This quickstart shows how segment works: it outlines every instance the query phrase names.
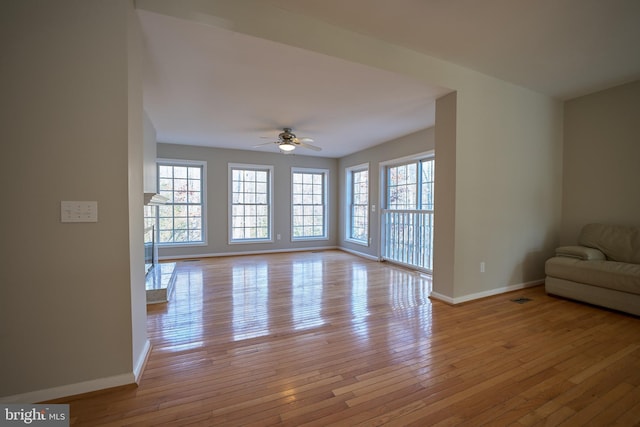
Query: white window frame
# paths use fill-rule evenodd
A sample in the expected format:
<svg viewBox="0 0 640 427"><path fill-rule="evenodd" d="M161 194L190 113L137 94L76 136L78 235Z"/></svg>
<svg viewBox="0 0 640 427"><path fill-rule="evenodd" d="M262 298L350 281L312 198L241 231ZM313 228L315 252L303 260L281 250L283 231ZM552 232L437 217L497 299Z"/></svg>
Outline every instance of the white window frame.
<svg viewBox="0 0 640 427"><path fill-rule="evenodd" d="M329 211L328 206L329 200L328 196L329 186L329 169L324 169L310 168L292 167L291 170L291 192L290 190L291 198L290 229L292 242L299 241L324 240L328 240L329 219L328 214ZM294 184L293 179L294 173L304 173L323 174L323 236L312 236L294 237L294 215L293 188Z"/></svg>
<svg viewBox="0 0 640 427"><path fill-rule="evenodd" d="M378 189L379 193L380 209L378 209L378 218L380 226L380 231L378 251L378 256L382 259L390 259L384 256L386 242L385 227L382 217L386 212L393 212L393 210L389 209L387 181L388 177L388 168L404 164L424 161L429 160L434 160L434 168L436 156L435 150L428 151L392 160L384 161L379 163L379 174L378 179L379 185ZM412 264L396 260L391 261L429 273L433 272L428 268L424 268L416 266ZM431 209L414 209L428 212L434 212L435 206ZM417 173L417 182L421 182L421 176ZM416 188L418 200L420 196L420 192ZM435 190L435 176L434 178L434 192Z"/></svg>
<svg viewBox="0 0 640 427"><path fill-rule="evenodd" d="M167 247L208 246L207 219L207 162L203 161L163 158L156 159L158 193L160 193L160 181L161 177L159 172L160 166L176 166L201 167L201 175L200 179L201 183L201 224L202 240L191 242L161 242L160 237L160 207L155 209L156 225L158 238L157 243L158 247Z"/></svg>
<svg viewBox="0 0 640 427"><path fill-rule="evenodd" d="M369 247L370 242L370 229L371 225L370 204L371 173L369 162L345 168L346 195L345 228L345 241L356 244ZM367 171L368 175L367 198L367 219L366 236L365 240L357 239L352 237L353 211L353 177L354 173L362 172Z"/></svg>
<svg viewBox="0 0 640 427"><path fill-rule="evenodd" d="M238 163L228 163L228 244L243 244L270 243L274 243L273 234L273 189L274 167L270 165L244 164ZM268 193L267 198L268 216L268 238L259 238L233 239L233 184L232 173L234 169L266 171L268 175Z"/></svg>
<svg viewBox="0 0 640 427"><path fill-rule="evenodd" d="M420 205L421 209L425 210L429 210L433 211L435 206L435 201L433 198L435 191L435 157L431 156L420 160L421 165L419 170L420 174L420 197L419 195ZM432 181L428 181L427 184L431 187L431 191L432 201L429 208L429 202L428 204L424 197L425 184L422 180L423 177L422 172L424 171L423 162L433 162L433 172Z"/></svg>
<svg viewBox="0 0 640 427"><path fill-rule="evenodd" d="M385 161L379 163L379 190L380 210L389 210L387 182L388 175L388 168L406 164L419 162L427 160L435 160L435 150L431 150L424 152L396 159ZM417 197L415 210L420 202L421 193L420 188L421 183L416 185L416 197ZM421 177L418 169L417 174L417 181L421 181ZM429 210L427 209L419 208L422 210Z"/></svg>

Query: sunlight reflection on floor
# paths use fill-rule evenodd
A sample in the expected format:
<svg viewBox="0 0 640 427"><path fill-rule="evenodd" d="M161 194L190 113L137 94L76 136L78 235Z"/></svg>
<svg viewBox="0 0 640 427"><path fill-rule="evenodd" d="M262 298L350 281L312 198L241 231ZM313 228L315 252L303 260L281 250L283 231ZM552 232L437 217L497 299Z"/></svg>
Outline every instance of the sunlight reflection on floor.
<svg viewBox="0 0 640 427"><path fill-rule="evenodd" d="M354 338L362 340L369 336L367 317L391 308L394 317L413 324L415 333L429 334L431 326L431 307L428 295L431 285L430 276L388 264L368 261L339 252L325 252L321 254L305 253L284 256L253 256L203 259L197 262L178 263L175 293L165 309L150 311L149 322L155 326L157 341L153 346L159 351L184 351L204 346L208 343L242 341L268 336L308 332L334 324L349 325ZM204 301L212 302L213 312L202 313ZM384 285L372 287L371 283L381 281Z"/></svg>

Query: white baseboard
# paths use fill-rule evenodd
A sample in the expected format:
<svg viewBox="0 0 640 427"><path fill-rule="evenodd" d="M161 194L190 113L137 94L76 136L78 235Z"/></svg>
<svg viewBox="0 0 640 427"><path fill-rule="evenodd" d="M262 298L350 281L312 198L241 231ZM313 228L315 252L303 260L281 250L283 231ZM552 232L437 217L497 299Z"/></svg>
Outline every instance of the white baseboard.
<svg viewBox="0 0 640 427"><path fill-rule="evenodd" d="M134 366L133 374L135 383L139 385L140 378L142 374L147 361L151 351L151 345L149 340L147 339L144 345L143 349L136 362Z"/></svg>
<svg viewBox="0 0 640 427"><path fill-rule="evenodd" d="M361 252L350 249L343 247L341 247L337 248L343 251L360 257L374 261L381 261L378 257Z"/></svg>
<svg viewBox="0 0 640 427"><path fill-rule="evenodd" d="M109 377L103 378L41 390L39 390L11 396L0 397L0 403L35 403L101 390L126 385L135 384L135 379L133 373L128 373Z"/></svg>
<svg viewBox="0 0 640 427"><path fill-rule="evenodd" d="M446 303L451 305L455 304L453 298L447 296L434 291L429 292L429 297Z"/></svg>
<svg viewBox="0 0 640 427"><path fill-rule="evenodd" d="M232 252L211 253L201 254L166 256L159 257L159 260L168 260L189 259L200 258L219 257L245 255L257 255L273 253L302 252L325 250L335 250L340 248L336 246L324 246L320 247L294 248L285 249L252 251Z"/></svg>
<svg viewBox="0 0 640 427"><path fill-rule="evenodd" d="M544 279L540 279L532 281L506 286L485 291L454 298L432 291L429 296L446 303L454 305L478 299L510 292L539 285L544 283Z"/></svg>

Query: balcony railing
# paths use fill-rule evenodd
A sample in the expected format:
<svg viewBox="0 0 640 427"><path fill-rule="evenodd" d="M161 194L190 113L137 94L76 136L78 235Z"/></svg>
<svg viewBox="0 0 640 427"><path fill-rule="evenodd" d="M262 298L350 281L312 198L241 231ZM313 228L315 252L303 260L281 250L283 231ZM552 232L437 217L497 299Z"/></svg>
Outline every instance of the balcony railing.
<svg viewBox="0 0 640 427"><path fill-rule="evenodd" d="M428 272L432 272L433 222L433 210L382 210L382 228L383 232L382 259L413 267Z"/></svg>

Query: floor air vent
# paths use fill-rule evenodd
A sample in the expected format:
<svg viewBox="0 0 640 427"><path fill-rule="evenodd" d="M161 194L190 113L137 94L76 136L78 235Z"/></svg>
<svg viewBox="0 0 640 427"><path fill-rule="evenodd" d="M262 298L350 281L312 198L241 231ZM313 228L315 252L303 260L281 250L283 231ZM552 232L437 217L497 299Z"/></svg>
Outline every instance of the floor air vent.
<svg viewBox="0 0 640 427"><path fill-rule="evenodd" d="M531 301L531 299L525 297L522 297L510 300L519 304L523 304L527 302Z"/></svg>

